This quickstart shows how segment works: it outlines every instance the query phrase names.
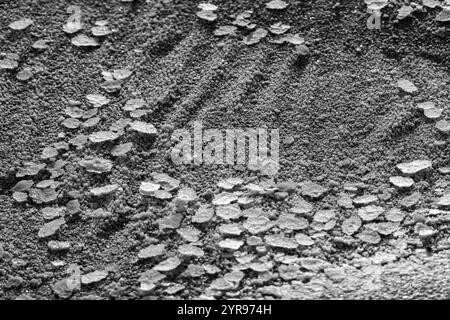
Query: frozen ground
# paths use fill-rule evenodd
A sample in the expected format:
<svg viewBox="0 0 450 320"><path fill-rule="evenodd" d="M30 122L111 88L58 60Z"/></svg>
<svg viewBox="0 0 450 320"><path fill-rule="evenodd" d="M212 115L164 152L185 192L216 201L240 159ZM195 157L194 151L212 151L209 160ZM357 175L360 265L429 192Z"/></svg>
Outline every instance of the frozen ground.
<svg viewBox="0 0 450 320"><path fill-rule="evenodd" d="M70 298L74 299L207 298L211 297L265 299L382 298L448 299L450 284L449 253L449 165L448 124L450 88L449 23L435 21L444 5L414 11L409 17L396 22L400 5L394 1L383 9L382 30L368 30L365 1L293 1L283 10L267 10L265 1L215 1L217 20L209 23L196 16L198 2L174 0L122 2L118 1L0 1L0 49L4 65L17 64L17 68L0 70L0 298L5 299L28 298L41 299ZM168 156L176 142L170 139L174 129L191 128L194 121L202 121L204 128L264 128L280 130L280 171L274 178L241 166L201 165L175 165ZM214 31L219 26L230 25L238 14L253 9L250 21L265 30L278 21L293 27L289 32L303 37L310 53L302 56L292 43L271 44L272 34L251 46L242 41L251 31L240 27L234 36L215 37ZM83 27L77 34L89 34L96 21L107 20L111 34L93 38L99 44L89 49L72 44L76 34L68 34L62 28L71 14L66 12L68 5L79 5ZM135 118L154 125L158 133L143 133L126 124ZM123 109L130 99L145 99L144 112L131 114ZM117 131L114 141L95 143L95 136L87 137L94 132ZM142 196L141 183L148 180L166 191ZM23 30L11 30L10 23L26 18L35 22ZM106 71L124 69L119 85ZM402 171L396 165L423 159L420 169L409 165ZM231 187L217 184L230 177L243 179ZM33 49L36 40L49 40L47 49ZM124 146L110 153L117 144L133 143L129 153ZM166 174L176 180L154 178L153 172ZM423 102L433 102L432 111L419 108ZM234 204L217 207L217 198ZM416 88L405 87L399 80L409 80ZM410 175L411 179L389 180L395 176ZM94 167L88 157L103 159ZM91 189L111 185L111 190Z"/></svg>

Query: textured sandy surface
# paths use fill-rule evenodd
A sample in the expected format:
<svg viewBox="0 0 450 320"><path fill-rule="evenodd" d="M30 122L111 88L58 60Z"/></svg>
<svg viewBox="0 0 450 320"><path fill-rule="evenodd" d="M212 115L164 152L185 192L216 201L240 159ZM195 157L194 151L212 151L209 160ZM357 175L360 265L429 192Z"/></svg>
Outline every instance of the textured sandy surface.
<svg viewBox="0 0 450 320"><path fill-rule="evenodd" d="M434 22L435 10L395 24L389 19L381 31L367 30L363 1L344 1L336 8L328 1L305 1L273 14L264 8L264 1L216 1L220 8L217 26L231 21L230 15L254 9L253 21L264 28L279 20L292 25L306 40L312 52L308 58L297 59L292 46L263 43L248 47L237 37L214 38L214 27L200 22L195 16L196 6L192 1L164 1L104 4L100 1L77 1L83 11L83 22L91 26L95 20L106 19L117 32L105 38L98 49L84 50L74 47L61 28L68 16L64 2L23 0L18 3L3 0L0 4L0 52L20 54L20 68L29 66L39 71L26 83L19 82L13 72L0 72L0 243L4 251L0 264L0 298L11 299L21 296L49 299L56 297L50 285L67 276L64 268L52 267L51 262L57 260L79 264L83 274L96 270L110 269L109 277L96 285L85 286L72 297L140 298L138 277L156 263L137 263L137 252L154 241L167 244L169 257L182 242L176 232L159 232L157 219L169 214L165 205L142 203L137 189L152 171L165 172L208 198L208 192L215 192L219 179L233 176L250 177L256 175L244 168L174 166L167 157L171 147L170 129L189 127L196 120L202 120L205 127L216 128L263 127L279 129L282 143L280 147L281 168L277 182L291 180L297 183L311 180L331 190L324 198L314 203L315 210L334 208L345 183L365 183L364 194L392 194L380 203L385 209L399 207L399 200L416 191L421 193L420 203L405 212L412 223L415 210L429 210L447 187L448 179L436 169L448 165L449 148L446 137L436 132L434 121L427 120L416 106L418 102L432 101L444 109L444 119L448 116L450 89L449 26ZM101 93L102 71L127 66L134 72L117 95L106 95L112 100L101 112L100 124L84 133L106 129L123 115L122 107L129 98L143 97L153 110L145 119L155 125L160 133L156 139L143 139L133 135L119 138L121 142L133 141L135 148L126 160L118 161L110 174L99 177L87 174L76 163L87 154L108 157L109 146L71 150L61 157L68 162L59 193L58 203L65 206L68 191L77 190L84 194L93 187L117 182L124 190L109 203L94 202L87 197L81 198L82 212L104 206L117 211L119 218L106 222L71 219L56 238L72 243L71 249L63 255L50 253L46 241L38 240L38 230L45 223L39 212L43 205L14 203L10 190L19 179L14 176L16 168L26 161L38 161L43 148L59 141L65 141L76 134L59 126L69 99L84 101L87 94ZM442 245L449 237L448 222L436 226L438 233L427 252L414 233L414 223L402 225L403 235L386 237L377 245L359 244L343 248L334 244L340 228L328 232L309 250L295 252L299 257L314 256L333 265L345 279L335 281L323 271L311 272L301 269L294 279L282 279L275 263L268 281L253 281L258 275L247 273L238 290L226 294L231 297L254 298L448 298L450 285L449 255ZM235 261L218 251L215 245L219 238L213 226L202 233L201 243L207 255L197 262L221 267L220 275L204 275L197 279L187 279L175 274L164 282L184 284L185 288L172 296L179 298L199 298L213 280L231 271ZM411 191L397 192L388 182L389 177L396 174L395 165L418 159L430 159L434 169L417 180ZM284 201L263 200L259 207L278 214L290 208L292 197ZM11 32L7 24L23 17L32 17L36 22L24 32ZM369 261L377 251L396 254L396 261L382 266ZM396 85L399 79L408 79L419 88L417 95L402 94ZM40 53L31 50L32 43L41 38L50 38L50 49ZM130 217L147 209L151 211L149 219L133 221ZM162 298L171 297L162 287L149 294ZM338 209L340 222L355 211ZM270 261L279 251L270 249L266 254ZM58 137L59 132L66 132L66 137Z"/></svg>

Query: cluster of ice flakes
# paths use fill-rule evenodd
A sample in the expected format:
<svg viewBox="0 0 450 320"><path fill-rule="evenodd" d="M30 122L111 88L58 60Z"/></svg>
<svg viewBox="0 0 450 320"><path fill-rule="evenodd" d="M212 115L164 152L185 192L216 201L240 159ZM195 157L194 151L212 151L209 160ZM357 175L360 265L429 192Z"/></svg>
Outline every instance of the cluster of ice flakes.
<svg viewBox="0 0 450 320"><path fill-rule="evenodd" d="M111 30L108 26L108 21L102 20L95 21L94 26L90 30L93 37L79 32L83 30L84 26L82 22L82 10L84 9L79 6L73 5L68 6L66 11L70 15L66 22L62 28L65 33L72 35L71 42L74 46L84 48L99 47L100 45L99 39L103 38L109 35L116 30Z"/></svg>
<svg viewBox="0 0 450 320"><path fill-rule="evenodd" d="M100 93L88 93L83 101L69 99L63 110L63 119L59 122L65 133L60 133L58 137L67 141L59 141L43 148L39 156L39 162L25 162L15 170L16 181L11 190L13 200L21 204L31 202L39 206L39 218L43 221L37 231L37 238L47 242L47 249L62 256L71 250L72 244L68 241L57 240L62 236L61 230L74 228L74 224L87 223L103 224L118 218L115 207L111 205L127 187L110 178L117 161L121 161L134 150L134 143L125 140L137 138L130 133L135 132L145 135L157 136L156 128L150 123L132 120L136 113L130 115L131 119L122 118L111 125L110 130L94 129L102 123L104 109L116 107L114 98ZM92 286L107 278L108 272L103 269L84 274L80 274L78 266L70 266L69 277L54 283L52 287L56 295L62 298L68 298L78 290L81 284ZM179 190L175 200L178 207L184 207L197 199L196 192L188 188L177 189L180 182L164 174L155 174L154 178L161 187L154 197L161 199L172 199L171 191ZM105 82L101 87L108 93L113 93L120 89L121 84L133 75L131 69L126 67L102 73ZM63 28L66 33L73 34L71 42L77 46L98 46L97 39L81 34L76 35L83 27L73 16ZM19 68L19 55L9 53L0 63L0 68L12 70ZM76 171L80 178L90 182L84 192L75 191L68 177ZM104 37L111 33L106 21L97 21L91 31L95 37ZM197 258L202 256L202 248L180 246L180 256L184 258ZM124 111L137 111L144 106L145 101L137 99L130 99ZM33 21L25 19L11 24L10 29L23 30L31 25ZM17 73L17 78L23 82L32 77L33 70L25 67ZM44 40L37 40L33 45L33 49L40 51L47 49L52 41ZM139 259L145 259L157 255L157 251L148 248L139 254ZM170 271L170 260L166 265L161 264L157 269ZM75 16L79 9L73 5L68 11ZM64 265L65 261L54 261L54 265ZM76 180L74 184L82 188L82 184ZM92 152L86 147L98 148ZM157 245L164 250L165 245Z"/></svg>
<svg viewBox="0 0 450 320"><path fill-rule="evenodd" d="M339 282L345 277L345 268L326 262L332 252L340 249L365 248L382 243L389 249L394 242L404 241L407 246L428 247L434 240L441 225L450 222L450 191L438 187L430 209L420 185L422 178L434 170L432 161L422 158L398 163L382 188L352 183L342 185L327 183L322 179L305 180L297 183L259 177L230 177L217 181L210 198L183 177L178 177L177 170L164 172L151 168L138 174L137 184L122 181L128 170L123 160L141 151L141 140L158 141L160 132L148 119L155 104L137 94L119 103L114 93L120 91L124 82L133 76L132 67L124 67L101 72L103 94L90 91L81 101L69 100L62 110L64 115L58 124L65 132L58 136L65 140L43 147L34 163L28 160L15 169L15 182L10 191L13 200L20 206L34 205L39 226L36 235L51 253L56 253L62 258L76 246L63 237L65 229L75 230L89 224L102 228L112 222L124 224L131 229L142 223L145 231L133 233L133 245L129 246L140 274L136 283L136 291L145 297L159 290L171 295L182 293L187 286L173 282L182 279L201 279L205 297L219 297L225 294L232 295L241 289L243 281L262 287L258 292L279 295L279 291L267 284L275 280L298 281L325 276ZM252 20L253 11L245 11L233 16L232 24L217 27L214 31L216 37L236 36L244 32L243 43L249 46L255 45L267 38L269 43L295 45L298 55L310 54L304 38L290 31L295 27L277 21L266 28L258 27ZM67 267L64 278L52 284L53 291L59 298L69 298L82 286L91 286L108 281L110 270L82 268L74 263ZM99 47L102 39L114 32L105 20L99 20L89 29L92 36L80 33L86 27L79 18L80 7L70 6L67 11L71 15L62 30L70 35L72 45L79 47ZM417 105L429 121L436 121L435 128L442 135L450 134L450 123L443 117L445 109L428 100ZM16 54L6 54L0 61L0 69L10 72L20 68L15 77L22 82L32 78L34 69L20 65L20 57ZM211 24L219 18L220 9L216 5L201 2L197 16ZM370 260L372 264L386 264L398 259L397 255L388 251L376 253ZM410 80L400 79L396 84L404 95L416 95L420 91ZM23 18L8 25L15 32L33 29L34 20ZM264 7L271 13L288 9L289 2L272 0ZM110 109L127 115L106 127L103 122ZM404 5L398 9L398 20L409 18L419 8ZM40 39L31 45L37 52L48 49L52 41ZM365 0L371 10L382 10L389 2ZM448 21L450 15L448 7L443 7L437 21ZM428 8L442 6L431 0L422 2ZM450 167L440 167L439 174L450 174ZM66 261L52 261L54 267L64 266ZM74 191L73 185L77 186L82 191Z"/></svg>
<svg viewBox="0 0 450 320"><path fill-rule="evenodd" d="M436 16L435 20L439 22L446 22L450 21L450 4L448 1L430 0L425 0L421 1L421 4L416 2L406 3L401 2L403 1L389 0L364 0L365 3L369 12L376 12L380 13L383 9L389 5L394 6L396 11L396 20L402 20L407 18L414 19L414 13L422 14L431 11L432 9L439 8L441 9L440 13Z"/></svg>
<svg viewBox="0 0 450 320"><path fill-rule="evenodd" d="M242 41L245 45L250 46L256 45L271 34L272 36L268 41L274 44L283 44L287 43L296 46L294 52L299 56L304 56L309 55L309 48L304 44L305 40L299 34L287 33L292 27L282 22L277 22L272 24L266 28L259 27L251 21L253 10L246 10L234 16L235 18L231 25L226 25L218 26L214 31L215 37L226 37L224 36L238 37L238 30L251 31L242 37ZM213 23L219 18L216 12L220 9L215 5L207 3L202 3L198 6L200 10L196 14L198 18L208 23ZM278 0L274 0L267 3L265 7L269 12L282 11L288 7L289 3Z"/></svg>
<svg viewBox="0 0 450 320"><path fill-rule="evenodd" d="M196 14L199 18L203 20L208 22L212 22L216 20L218 15L214 12L219 9L218 8L217 6L212 4L206 3L200 3L197 7L201 10L196 13Z"/></svg>

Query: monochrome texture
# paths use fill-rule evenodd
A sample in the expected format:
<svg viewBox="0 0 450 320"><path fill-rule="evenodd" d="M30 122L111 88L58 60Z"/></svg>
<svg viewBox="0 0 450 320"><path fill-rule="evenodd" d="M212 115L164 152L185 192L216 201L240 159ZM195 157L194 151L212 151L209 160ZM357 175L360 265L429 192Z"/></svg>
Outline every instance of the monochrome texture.
<svg viewBox="0 0 450 320"><path fill-rule="evenodd" d="M448 136L450 132L450 0L299 0L212 0L208 2L181 0L84 0L62 1L40 0L0 0L0 299L448 299L450 295L450 166Z"/></svg>

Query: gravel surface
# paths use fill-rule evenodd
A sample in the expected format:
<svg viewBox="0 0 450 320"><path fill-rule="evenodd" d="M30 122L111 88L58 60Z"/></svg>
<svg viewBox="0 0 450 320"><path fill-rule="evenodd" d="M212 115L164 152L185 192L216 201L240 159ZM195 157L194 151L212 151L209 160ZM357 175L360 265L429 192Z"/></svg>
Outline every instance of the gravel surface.
<svg viewBox="0 0 450 320"><path fill-rule="evenodd" d="M286 8L277 1L266 7L267 1L213 1L217 9L184 0L80 1L21 0L0 2L0 270L0 299L194 299L199 298L254 299L448 299L450 295L450 221L449 148L450 32L444 1L438 6L404 7L397 1L391 1L383 10L381 31L367 29L367 1L289 1ZM205 129L254 128L279 129L279 170L276 175L267 174L262 167L175 164L170 156L177 142L172 136L175 129L191 129L200 120ZM218 28L248 19L244 27L221 29L233 35L216 36ZM273 43L284 36L273 35L273 29L290 36L288 43ZM81 9L81 25L67 24ZM407 17L398 19L399 8ZM293 27L283 31L279 23ZM245 9L254 11L243 19Z"/></svg>

